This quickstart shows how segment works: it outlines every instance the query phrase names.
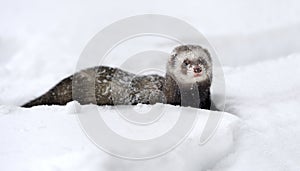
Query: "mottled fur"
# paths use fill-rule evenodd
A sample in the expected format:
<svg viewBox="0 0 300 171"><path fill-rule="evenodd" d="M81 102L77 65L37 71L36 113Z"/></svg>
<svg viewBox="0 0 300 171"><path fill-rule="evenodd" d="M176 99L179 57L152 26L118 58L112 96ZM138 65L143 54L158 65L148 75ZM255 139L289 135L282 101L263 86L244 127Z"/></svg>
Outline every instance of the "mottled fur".
<svg viewBox="0 0 300 171"><path fill-rule="evenodd" d="M59 83L42 96L22 106L29 107L37 105L53 105L51 104L63 105L70 101L75 100L82 104L115 105L131 105L139 103L149 104L162 103L166 103L176 105L189 106L206 109L210 109L211 105L210 94L210 89L212 78L212 63L210 55L208 51L199 46L193 45L183 45L175 48L172 53L167 64L167 69L166 76L162 77L158 75L154 75L140 76L124 71L120 69L103 66L99 66L83 70L71 76L66 78Z"/></svg>
<svg viewBox="0 0 300 171"><path fill-rule="evenodd" d="M103 66L96 66L98 67L89 68L81 71L63 80L43 95L32 101L22 106L25 107L29 107L37 105L50 105L54 104L59 105L63 105L73 100L77 100L81 104L115 105L130 105L139 103L150 104L154 104L158 102L164 103L162 89L164 82L164 78L158 75L138 76L120 69Z"/></svg>

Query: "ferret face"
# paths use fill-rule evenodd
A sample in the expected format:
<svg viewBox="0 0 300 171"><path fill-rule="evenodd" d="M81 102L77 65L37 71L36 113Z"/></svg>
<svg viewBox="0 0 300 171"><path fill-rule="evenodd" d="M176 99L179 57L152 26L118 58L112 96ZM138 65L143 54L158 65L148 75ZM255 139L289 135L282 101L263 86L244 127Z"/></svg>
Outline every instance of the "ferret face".
<svg viewBox="0 0 300 171"><path fill-rule="evenodd" d="M179 46L174 49L169 60L169 63L167 69L168 74L170 74L179 82L186 84L192 84L198 82L202 82L207 80L211 80L212 68L210 55L207 50L202 48L201 46L193 45L182 45L184 46Z"/></svg>

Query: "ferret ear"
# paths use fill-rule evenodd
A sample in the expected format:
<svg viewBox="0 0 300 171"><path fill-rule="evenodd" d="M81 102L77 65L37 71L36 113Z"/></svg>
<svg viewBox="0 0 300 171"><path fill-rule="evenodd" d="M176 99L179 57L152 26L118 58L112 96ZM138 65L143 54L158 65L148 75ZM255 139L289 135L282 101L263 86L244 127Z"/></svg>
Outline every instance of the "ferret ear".
<svg viewBox="0 0 300 171"><path fill-rule="evenodd" d="M203 47L203 51L207 54L210 59L211 57L211 56L208 50L204 48Z"/></svg>
<svg viewBox="0 0 300 171"><path fill-rule="evenodd" d="M174 62L176 60L177 54L178 53L172 52L171 54L170 61Z"/></svg>
<svg viewBox="0 0 300 171"><path fill-rule="evenodd" d="M170 66L174 66L176 62L177 53L171 53L171 55L168 62Z"/></svg>

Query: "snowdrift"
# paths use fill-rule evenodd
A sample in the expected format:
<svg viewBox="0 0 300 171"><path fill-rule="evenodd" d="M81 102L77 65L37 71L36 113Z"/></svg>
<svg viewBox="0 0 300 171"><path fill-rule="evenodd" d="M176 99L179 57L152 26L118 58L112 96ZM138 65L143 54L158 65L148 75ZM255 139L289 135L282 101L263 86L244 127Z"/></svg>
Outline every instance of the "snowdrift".
<svg viewBox="0 0 300 171"><path fill-rule="evenodd" d="M198 117L196 123L187 138L173 150L168 153L157 158L147 160L135 161L122 159L113 157L97 148L88 138L81 129L76 114L85 114L85 108L92 105L82 106L78 106L74 101L65 106L40 106L29 109L9 106L1 106L0 111L0 135L5 136L0 140L1 168L3 170L34 170L103 170L111 171L116 170L128 170L132 171L139 170L173 170L177 171L207 169L213 166L234 149L234 133L237 128L239 121L237 117L227 113L223 114L217 129L210 140L204 144L200 144L200 136L211 111L190 108L181 114L190 114L185 112L197 112ZM98 107L99 113L104 116L107 123L116 131L123 136L131 138L134 133L129 127L123 126L118 113L127 111L133 106L111 107ZM165 114L160 120L158 125L153 128L147 129L141 128L141 136L147 137L156 136L152 133L160 133L165 129L167 125L171 126L175 123L178 116L175 112L187 107L182 107L159 104L153 106L160 106L164 107ZM141 105L138 110L147 110L148 105Z"/></svg>

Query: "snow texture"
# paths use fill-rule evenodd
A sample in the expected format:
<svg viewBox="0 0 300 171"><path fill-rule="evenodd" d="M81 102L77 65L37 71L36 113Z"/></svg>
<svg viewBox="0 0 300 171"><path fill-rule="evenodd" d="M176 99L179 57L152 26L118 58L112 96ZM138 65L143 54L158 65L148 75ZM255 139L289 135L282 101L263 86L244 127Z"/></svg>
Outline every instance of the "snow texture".
<svg viewBox="0 0 300 171"><path fill-rule="evenodd" d="M50 171L68 170L77 171L158 170L188 170L236 171L245 170L300 170L300 115L300 67L300 37L300 5L297 0L279 1L266 0L228 1L185 1L183 6L182 1L122 1L117 3L97 1L88 1L84 4L74 1L14 1L0 2L0 113L0 170L29 171L41 170ZM207 111L196 109L200 112L198 122L189 137L173 151L164 156L153 160L136 162L114 158L100 150L89 140L80 128L76 115L84 112L84 107L73 101L64 106L39 106L28 109L16 107L44 93L63 78L73 73L81 51L94 34L111 23L125 17L144 13L154 13L170 15L185 20L202 32L216 49L223 66L226 83L226 111L216 132L210 141L202 147L198 145L199 135L208 116ZM167 41L157 42L161 38L147 38L142 40L136 39L123 44L106 58L103 63L112 66L119 66L130 56L144 50L155 49L169 52L176 44ZM118 111L113 107L98 107L102 114L110 113L112 120ZM149 111L149 105L137 105L135 110ZM167 111L181 109L177 106L164 105ZM165 59L153 64L159 66L164 65ZM128 129L122 129L124 135L130 136ZM148 61L142 58L134 66ZM121 129L116 124L111 126L116 129ZM117 110L129 110L125 107Z"/></svg>

